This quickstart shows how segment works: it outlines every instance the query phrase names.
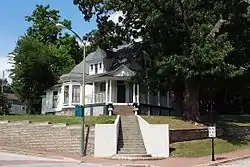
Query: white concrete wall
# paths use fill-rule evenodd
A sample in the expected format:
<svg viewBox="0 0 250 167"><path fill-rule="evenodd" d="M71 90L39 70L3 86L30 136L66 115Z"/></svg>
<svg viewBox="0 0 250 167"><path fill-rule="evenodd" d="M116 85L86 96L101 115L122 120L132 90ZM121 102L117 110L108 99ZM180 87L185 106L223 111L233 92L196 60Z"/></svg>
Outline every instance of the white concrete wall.
<svg viewBox="0 0 250 167"><path fill-rule="evenodd" d="M95 139L94 156L97 157L110 157L114 156L117 152L117 144L118 140L119 126L120 116L117 116L117 117L114 124L96 124L95 127Z"/></svg>
<svg viewBox="0 0 250 167"><path fill-rule="evenodd" d="M150 124L146 122L143 118L137 115L138 121L142 135L147 154L151 154L154 157L169 157L169 128L168 124Z"/></svg>

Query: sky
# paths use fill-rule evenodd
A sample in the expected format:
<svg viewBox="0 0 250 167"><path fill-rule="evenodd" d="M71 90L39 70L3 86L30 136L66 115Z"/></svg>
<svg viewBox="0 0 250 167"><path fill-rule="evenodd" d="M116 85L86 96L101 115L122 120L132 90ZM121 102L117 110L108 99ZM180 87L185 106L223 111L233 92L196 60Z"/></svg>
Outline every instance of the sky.
<svg viewBox="0 0 250 167"><path fill-rule="evenodd" d="M35 8L37 4L50 5L50 8L53 9L59 10L61 15L62 19L66 19L71 20L72 24L72 28L81 36L90 31L96 27L95 19L89 22L85 22L83 17L77 7L73 4L73 0L11 0L9 1L2 1L0 7L0 23L1 21L0 28L0 71L2 71L10 68L10 64L8 64L8 58L6 57L9 53L13 51L17 40L19 36L22 36L25 32L29 25L24 19L25 16L30 15Z"/></svg>

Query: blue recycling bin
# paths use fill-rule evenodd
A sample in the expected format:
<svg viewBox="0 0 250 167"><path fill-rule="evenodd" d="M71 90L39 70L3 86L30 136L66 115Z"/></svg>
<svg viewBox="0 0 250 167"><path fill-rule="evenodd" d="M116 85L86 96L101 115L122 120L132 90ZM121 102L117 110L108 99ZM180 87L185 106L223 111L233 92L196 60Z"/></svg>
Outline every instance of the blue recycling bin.
<svg viewBox="0 0 250 167"><path fill-rule="evenodd" d="M80 105L76 105L75 108L75 116L80 117L82 117L82 106Z"/></svg>

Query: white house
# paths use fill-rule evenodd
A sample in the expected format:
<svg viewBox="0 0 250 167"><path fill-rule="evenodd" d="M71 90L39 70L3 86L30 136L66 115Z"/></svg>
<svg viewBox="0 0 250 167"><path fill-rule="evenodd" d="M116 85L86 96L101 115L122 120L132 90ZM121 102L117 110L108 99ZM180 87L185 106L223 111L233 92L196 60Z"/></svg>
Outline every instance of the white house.
<svg viewBox="0 0 250 167"><path fill-rule="evenodd" d="M170 97L168 92L165 93L160 91L153 93L147 88L143 87L143 85L129 85L125 82L135 75L136 71L140 70L140 65L136 61L134 57L133 46L135 46L131 44L119 47L113 51L107 50L105 51L100 48L93 52L87 55L86 59L85 70L85 115L98 115L107 114L107 104L111 103L115 106L132 106L135 102L139 104L141 113L148 114L156 113L160 111L164 111L169 110L170 104ZM76 105L82 105L82 85L83 63L82 61L81 63L77 65L67 74L62 75L58 84L48 89L42 97L42 114L53 114L74 115L74 110Z"/></svg>

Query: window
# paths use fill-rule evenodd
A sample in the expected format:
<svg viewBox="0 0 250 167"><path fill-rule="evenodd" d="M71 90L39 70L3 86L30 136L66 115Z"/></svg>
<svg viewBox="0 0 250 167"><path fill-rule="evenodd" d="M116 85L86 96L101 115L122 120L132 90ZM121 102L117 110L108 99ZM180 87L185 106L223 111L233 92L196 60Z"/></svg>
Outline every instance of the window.
<svg viewBox="0 0 250 167"><path fill-rule="evenodd" d="M99 63L99 67L101 70L102 66L102 63Z"/></svg>
<svg viewBox="0 0 250 167"><path fill-rule="evenodd" d="M67 103L69 103L69 85L65 86L64 87L64 101L65 105Z"/></svg>
<svg viewBox="0 0 250 167"><path fill-rule="evenodd" d="M80 103L80 85L73 85L72 90L72 103Z"/></svg>
<svg viewBox="0 0 250 167"><path fill-rule="evenodd" d="M106 84L107 83L103 82L101 83L100 84L100 92L104 92L106 89Z"/></svg>
<svg viewBox="0 0 250 167"><path fill-rule="evenodd" d="M53 108L56 108L57 106L58 97L58 93L59 92L55 91L53 93Z"/></svg>
<svg viewBox="0 0 250 167"><path fill-rule="evenodd" d="M98 64L95 64L95 74L99 73L98 72Z"/></svg>
<svg viewBox="0 0 250 167"><path fill-rule="evenodd" d="M93 64L91 64L91 71L93 71Z"/></svg>

